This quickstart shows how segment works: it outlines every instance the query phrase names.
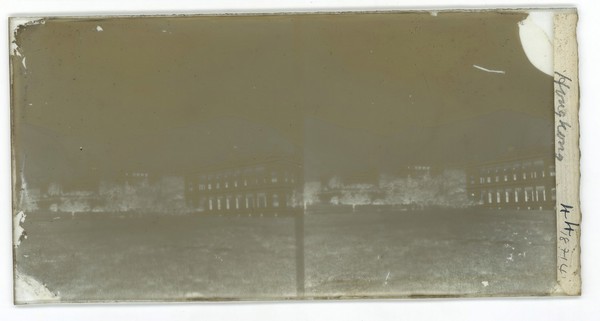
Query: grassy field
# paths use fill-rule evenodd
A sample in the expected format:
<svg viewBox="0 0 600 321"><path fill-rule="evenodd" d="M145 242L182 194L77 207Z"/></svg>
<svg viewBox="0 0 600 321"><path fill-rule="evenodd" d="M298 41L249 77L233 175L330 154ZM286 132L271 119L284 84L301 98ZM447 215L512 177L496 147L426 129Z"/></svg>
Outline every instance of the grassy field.
<svg viewBox="0 0 600 321"><path fill-rule="evenodd" d="M24 224L28 236L16 253L18 270L42 282L65 301L221 299L272 299L292 297L296 294L294 219L248 217L127 215L31 213ZM325 211L308 211L305 217L305 243L306 295L310 297L440 295L522 295L548 293L553 286L555 253L553 212L544 211L458 211L444 210L403 212L391 210L377 211L363 209L356 212L329 213Z"/></svg>
<svg viewBox="0 0 600 321"><path fill-rule="evenodd" d="M306 259L307 275L307 294L319 296L377 296L388 297L402 296L505 295L526 295L548 293L555 283L555 226L553 213L549 211L450 211L387 212L350 214L321 215L316 219L307 219Z"/></svg>

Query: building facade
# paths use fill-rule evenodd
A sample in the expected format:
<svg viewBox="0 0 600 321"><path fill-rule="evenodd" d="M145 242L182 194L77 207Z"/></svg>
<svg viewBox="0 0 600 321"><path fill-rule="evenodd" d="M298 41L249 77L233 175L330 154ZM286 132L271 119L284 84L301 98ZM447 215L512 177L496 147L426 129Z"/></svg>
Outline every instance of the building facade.
<svg viewBox="0 0 600 321"><path fill-rule="evenodd" d="M185 181L186 189L185 196L187 205L199 212L213 213L262 214L286 214L293 210L302 208L303 176L303 165L298 161L282 158L270 158L260 161L242 162L234 164L208 167L203 168L195 173L186 175Z"/></svg>
<svg viewBox="0 0 600 321"><path fill-rule="evenodd" d="M554 209L556 205L555 172L554 158L550 155L542 154L530 155L532 156L507 158L502 160L470 166L467 170L467 192L470 199L473 203L489 208L500 209L535 210Z"/></svg>

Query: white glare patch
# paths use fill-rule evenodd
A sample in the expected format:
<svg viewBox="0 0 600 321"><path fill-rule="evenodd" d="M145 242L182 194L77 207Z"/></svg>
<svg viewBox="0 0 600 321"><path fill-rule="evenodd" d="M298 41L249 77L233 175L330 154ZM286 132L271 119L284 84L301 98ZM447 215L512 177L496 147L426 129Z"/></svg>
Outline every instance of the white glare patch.
<svg viewBox="0 0 600 321"><path fill-rule="evenodd" d="M489 286L489 282L487 281L483 281L481 282L484 287L485 287Z"/></svg>
<svg viewBox="0 0 600 321"><path fill-rule="evenodd" d="M103 30L103 28L102 27L98 25L97 27L96 25L96 31L98 32L102 32Z"/></svg>
<svg viewBox="0 0 600 321"><path fill-rule="evenodd" d="M524 51L531 64L541 71L549 75L553 75L553 13L549 12L531 12L525 20L518 22L520 40Z"/></svg>

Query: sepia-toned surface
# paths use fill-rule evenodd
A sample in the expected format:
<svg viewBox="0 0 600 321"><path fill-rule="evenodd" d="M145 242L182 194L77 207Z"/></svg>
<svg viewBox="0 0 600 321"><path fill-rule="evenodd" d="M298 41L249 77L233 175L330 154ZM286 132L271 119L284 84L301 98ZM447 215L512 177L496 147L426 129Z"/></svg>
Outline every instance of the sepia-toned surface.
<svg viewBox="0 0 600 321"><path fill-rule="evenodd" d="M300 299L305 298L541 295L578 293L557 290L557 195L555 152L554 77L533 61L522 37L531 21L525 11L484 12L390 13L44 19L17 27L12 55L13 149L15 196L15 278L30 278L41 294L23 296L16 281L16 303L64 302Z"/></svg>

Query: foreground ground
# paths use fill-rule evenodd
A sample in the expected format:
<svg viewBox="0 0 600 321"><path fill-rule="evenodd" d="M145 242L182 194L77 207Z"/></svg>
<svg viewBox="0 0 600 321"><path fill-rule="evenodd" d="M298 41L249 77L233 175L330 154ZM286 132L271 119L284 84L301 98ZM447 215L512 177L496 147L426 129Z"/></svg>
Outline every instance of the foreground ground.
<svg viewBox="0 0 600 321"><path fill-rule="evenodd" d="M31 213L24 224L28 237L16 252L17 270L38 280L64 301L223 299L273 299L294 297L296 293L296 255L294 219L281 217L173 216L140 215ZM332 297L450 295L518 295L547 294L553 286L555 253L553 212L547 211L458 211L452 210L406 211L363 209L355 212L308 211L305 216L305 240L306 296L311 297Z"/></svg>

